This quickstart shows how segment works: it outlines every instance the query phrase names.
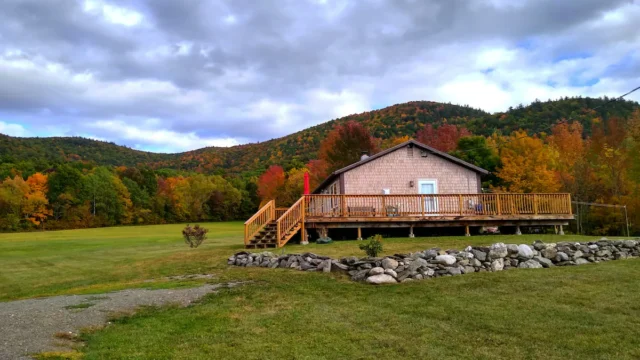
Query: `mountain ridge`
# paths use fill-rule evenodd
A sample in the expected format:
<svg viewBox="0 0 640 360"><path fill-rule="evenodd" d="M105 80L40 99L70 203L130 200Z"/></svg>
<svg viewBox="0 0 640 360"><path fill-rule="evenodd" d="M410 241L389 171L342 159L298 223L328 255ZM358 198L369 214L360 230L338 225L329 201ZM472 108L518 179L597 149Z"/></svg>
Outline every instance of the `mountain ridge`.
<svg viewBox="0 0 640 360"><path fill-rule="evenodd" d="M591 109L611 100L607 98L583 98L579 97L545 101L535 101L528 106L520 105L506 111L492 114L472 107L428 101L414 101L392 105L381 109L364 112L330 120L285 136L260 142L237 145L230 147L207 147L179 153L157 153L134 149L110 142L77 137L40 137L22 138L0 134L0 164L23 161L44 161L55 163L79 161L111 166L133 166L145 164L155 168L166 168L180 170L189 170L208 173L257 175L271 164L279 164L288 167L299 166L315 158L321 140L337 124L353 120L363 123L375 136L383 140L401 136L413 137L417 130L428 124L438 126L447 123L466 127L474 134L488 136L495 132L509 133L522 128L531 133L540 133L561 119L573 119L581 122L588 132L595 118L625 117L640 106L637 102L625 100L613 102L595 111Z"/></svg>

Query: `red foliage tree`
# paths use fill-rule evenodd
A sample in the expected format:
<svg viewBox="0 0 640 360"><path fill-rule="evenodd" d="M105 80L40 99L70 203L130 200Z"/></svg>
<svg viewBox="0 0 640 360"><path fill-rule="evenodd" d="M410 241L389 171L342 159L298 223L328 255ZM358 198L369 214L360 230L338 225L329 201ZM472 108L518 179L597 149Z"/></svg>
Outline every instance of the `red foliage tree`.
<svg viewBox="0 0 640 360"><path fill-rule="evenodd" d="M257 185L258 189L258 194L261 200L261 206L271 200L277 198L278 194L280 194L285 184L285 173L282 167L277 165L272 165L259 177Z"/></svg>
<svg viewBox="0 0 640 360"><path fill-rule="evenodd" d="M362 153L365 152L372 154L378 151L378 142L362 124L354 121L350 121L342 125L338 125L328 134L326 138L321 144L319 155L320 160L324 161L327 167L327 172L329 173L341 168L347 166L360 160Z"/></svg>
<svg viewBox="0 0 640 360"><path fill-rule="evenodd" d="M312 191L328 176L327 165L324 161L320 160L311 160L307 163L306 167L309 171L310 189Z"/></svg>
<svg viewBox="0 0 640 360"><path fill-rule="evenodd" d="M450 152L456 149L458 142L460 138L472 135L471 132L464 127L460 127L450 124L446 124L442 125L437 128L433 128L432 124L428 124L416 133L416 139L420 142L444 152Z"/></svg>

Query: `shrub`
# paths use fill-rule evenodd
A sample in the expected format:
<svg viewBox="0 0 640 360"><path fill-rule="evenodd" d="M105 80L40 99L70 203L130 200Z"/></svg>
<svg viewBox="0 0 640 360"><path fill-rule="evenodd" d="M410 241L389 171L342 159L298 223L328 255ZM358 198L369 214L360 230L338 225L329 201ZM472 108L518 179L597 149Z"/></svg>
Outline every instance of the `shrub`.
<svg viewBox="0 0 640 360"><path fill-rule="evenodd" d="M208 229L201 227L197 224L194 226L188 225L183 229L182 233L186 244L187 244L192 248L196 248L207 238Z"/></svg>
<svg viewBox="0 0 640 360"><path fill-rule="evenodd" d="M383 251L382 239L381 235L377 234L369 238L368 241L359 245L359 248L364 251L370 257L377 257L379 253Z"/></svg>

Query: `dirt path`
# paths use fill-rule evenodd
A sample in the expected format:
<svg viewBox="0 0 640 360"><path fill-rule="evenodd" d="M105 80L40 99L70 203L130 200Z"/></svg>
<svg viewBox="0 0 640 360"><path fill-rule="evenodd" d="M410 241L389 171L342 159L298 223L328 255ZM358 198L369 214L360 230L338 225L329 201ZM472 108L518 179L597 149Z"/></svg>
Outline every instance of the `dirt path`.
<svg viewBox="0 0 640 360"><path fill-rule="evenodd" d="M130 312L141 306L159 306L171 304L186 306L207 294L221 288L237 286L241 283L228 283L224 284L209 284L194 288L150 290L142 289L132 289L104 294L60 296L38 299L23 300L0 303L0 359L31 359L30 355L47 351L61 351L68 350L69 343L54 336L59 333L71 333L76 334L82 328L105 325L108 320L109 314L116 312Z"/></svg>

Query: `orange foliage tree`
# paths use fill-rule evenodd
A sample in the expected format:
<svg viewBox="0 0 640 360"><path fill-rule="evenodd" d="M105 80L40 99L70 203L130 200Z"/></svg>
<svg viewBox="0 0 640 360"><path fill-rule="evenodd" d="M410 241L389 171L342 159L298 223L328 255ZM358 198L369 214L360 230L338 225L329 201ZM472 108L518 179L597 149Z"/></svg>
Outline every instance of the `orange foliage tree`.
<svg viewBox="0 0 640 360"><path fill-rule="evenodd" d="M582 165L585 160L586 142L583 137L583 126L578 122L569 123L565 121L559 123L552 127L552 134L547 137L547 140L552 149L556 152L557 161L556 165L557 175L564 189L572 193L576 191L576 167Z"/></svg>
<svg viewBox="0 0 640 360"><path fill-rule="evenodd" d="M327 164L327 170L329 173L359 161L363 151L372 154L378 152L378 148L377 141L364 126L354 121L350 121L342 125L336 125L334 129L328 134L326 138L321 144L319 154L319 158Z"/></svg>
<svg viewBox="0 0 640 360"><path fill-rule="evenodd" d="M461 137L472 136L471 132L464 127L460 127L450 124L444 124L435 129L432 124L428 124L416 133L416 139L422 143L444 152L450 152L456 149L458 143Z"/></svg>
<svg viewBox="0 0 640 360"><path fill-rule="evenodd" d="M502 180L505 186L499 189L511 192L520 192L524 193L533 192L557 192L560 188L560 183L557 178L554 171L553 166L556 162L556 153L546 146L540 138L528 136L525 131L519 131L513 133L504 144L500 151L500 157L502 165L497 172L497 176Z"/></svg>
<svg viewBox="0 0 640 360"><path fill-rule="evenodd" d="M26 184L29 186L29 190L25 195L25 201L23 207L23 214L29 221L35 225L39 225L45 221L47 217L52 215L52 210L47 207L49 203L46 195L48 190L47 181L47 176L40 173L35 173L26 180Z"/></svg>
<svg viewBox="0 0 640 360"><path fill-rule="evenodd" d="M278 195L281 194L285 184L285 173L282 167L277 165L271 165L258 179L257 185L258 189L258 195L261 200L261 207L269 201L274 199L278 200Z"/></svg>

